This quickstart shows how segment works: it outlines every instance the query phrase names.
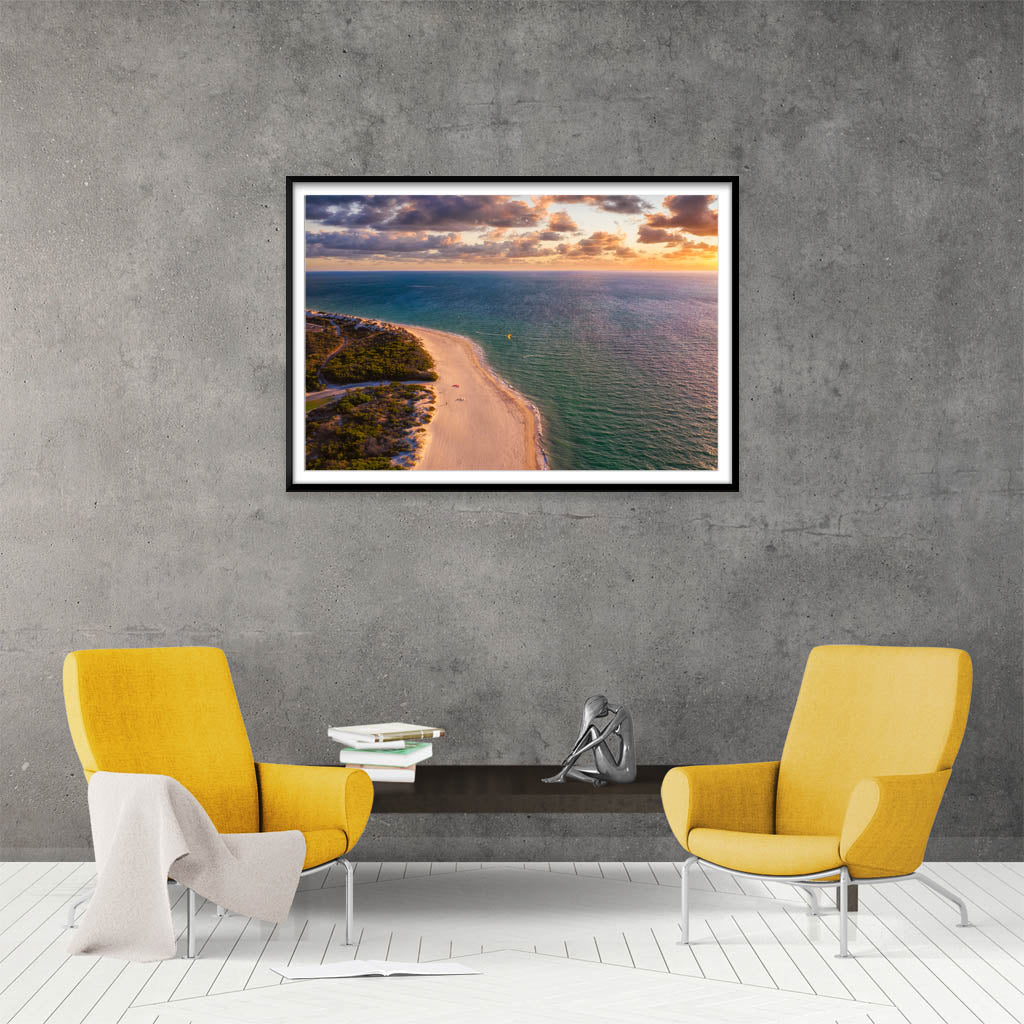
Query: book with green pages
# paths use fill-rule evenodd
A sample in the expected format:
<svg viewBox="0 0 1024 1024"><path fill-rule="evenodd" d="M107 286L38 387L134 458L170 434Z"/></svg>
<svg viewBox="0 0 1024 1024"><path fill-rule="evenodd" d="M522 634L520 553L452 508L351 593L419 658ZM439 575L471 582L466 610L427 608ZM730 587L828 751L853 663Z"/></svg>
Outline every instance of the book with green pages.
<svg viewBox="0 0 1024 1024"><path fill-rule="evenodd" d="M431 757L433 752L432 744L428 742L408 743L402 749L382 749L342 747L339 753L339 759L342 764L371 765L394 767L410 767Z"/></svg>

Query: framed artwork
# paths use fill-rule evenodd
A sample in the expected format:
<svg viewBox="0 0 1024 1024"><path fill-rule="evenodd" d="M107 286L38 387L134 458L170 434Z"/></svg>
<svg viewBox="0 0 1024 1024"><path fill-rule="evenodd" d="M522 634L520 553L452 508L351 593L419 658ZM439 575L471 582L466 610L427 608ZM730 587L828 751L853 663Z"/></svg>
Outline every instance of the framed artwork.
<svg viewBox="0 0 1024 1024"><path fill-rule="evenodd" d="M369 488L738 489L737 178L287 178L287 484L288 490Z"/></svg>

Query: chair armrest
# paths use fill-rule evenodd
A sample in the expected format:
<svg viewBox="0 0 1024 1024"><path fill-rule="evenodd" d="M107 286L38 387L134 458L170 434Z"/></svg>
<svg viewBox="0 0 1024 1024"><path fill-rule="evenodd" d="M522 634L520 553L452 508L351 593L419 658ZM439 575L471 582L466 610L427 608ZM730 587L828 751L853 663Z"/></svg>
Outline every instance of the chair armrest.
<svg viewBox="0 0 1024 1024"><path fill-rule="evenodd" d="M373 799L373 787L368 775L360 769L337 766L310 766L264 763L256 763L256 770L259 787L262 831L292 830L313 831L328 829L341 829L347 834L349 850L354 846L367 824Z"/></svg>
<svg viewBox="0 0 1024 1024"><path fill-rule="evenodd" d="M878 877L909 874L916 870L922 862L929 834L951 772L944 772L887 776L862 779L854 788L849 799L840 838L840 855L854 877Z"/></svg>
<svg viewBox="0 0 1024 1024"><path fill-rule="evenodd" d="M775 831L775 801L779 761L757 763L689 766L673 768L665 776L661 789L663 806L671 828L681 845L686 849L688 833L695 828L716 828L736 831L770 833Z"/></svg>

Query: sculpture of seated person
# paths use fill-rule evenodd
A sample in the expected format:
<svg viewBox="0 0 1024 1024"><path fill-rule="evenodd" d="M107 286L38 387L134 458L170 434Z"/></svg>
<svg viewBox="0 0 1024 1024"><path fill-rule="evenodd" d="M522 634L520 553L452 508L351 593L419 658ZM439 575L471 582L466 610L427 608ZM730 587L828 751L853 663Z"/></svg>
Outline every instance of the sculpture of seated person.
<svg viewBox="0 0 1024 1024"><path fill-rule="evenodd" d="M569 754L563 761L557 774L542 781L550 783L560 783L571 780L588 782L595 786L602 786L610 783L630 783L635 781L637 773L631 715L624 705L610 706L603 694L588 697L584 705L579 734ZM576 767L582 756L592 750L596 769Z"/></svg>

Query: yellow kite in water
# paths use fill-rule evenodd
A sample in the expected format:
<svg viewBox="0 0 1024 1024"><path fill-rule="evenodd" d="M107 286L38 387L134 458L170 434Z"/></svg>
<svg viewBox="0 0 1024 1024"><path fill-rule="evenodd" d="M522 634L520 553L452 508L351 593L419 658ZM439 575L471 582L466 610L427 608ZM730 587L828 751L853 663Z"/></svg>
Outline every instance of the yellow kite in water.
<svg viewBox="0 0 1024 1024"><path fill-rule="evenodd" d="M512 336L510 332L509 334L508 332L507 337L510 340Z"/></svg>

